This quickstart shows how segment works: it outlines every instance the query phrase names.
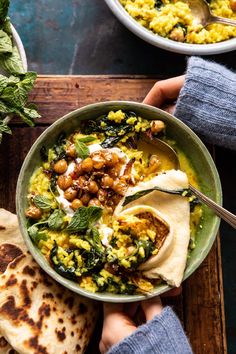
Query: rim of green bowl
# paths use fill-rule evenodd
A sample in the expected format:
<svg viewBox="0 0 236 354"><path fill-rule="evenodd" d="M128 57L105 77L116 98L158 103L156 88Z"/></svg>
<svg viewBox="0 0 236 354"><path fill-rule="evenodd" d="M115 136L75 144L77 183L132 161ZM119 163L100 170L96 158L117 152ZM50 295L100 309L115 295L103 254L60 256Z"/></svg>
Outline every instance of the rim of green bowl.
<svg viewBox="0 0 236 354"><path fill-rule="evenodd" d="M115 109L131 109L132 105L132 110L139 109L143 109L151 113L158 114L160 118L165 119L168 121L173 120L174 124L185 131L193 141L197 144L199 152L208 163L209 170L214 178L216 197L215 201L221 205L222 203L222 190L219 175L214 162L210 154L205 146L198 136L184 123L180 120L172 115L158 108L141 103L129 101L106 101L87 105L68 113L56 121L43 132L37 139L30 149L22 165L17 183L16 194L16 209L21 233L26 244L32 256L43 270L50 276L64 286L77 293L84 296L95 300L118 303L139 301L159 295L172 288L166 284L162 284L155 288L151 294L145 295L124 295L108 293L93 293L82 288L76 283L61 276L50 266L45 258L32 242L25 226L25 221L24 210L22 210L22 198L25 198L22 194L22 189L25 172L32 158L38 147L44 142L45 137L49 135L66 120L76 117L90 111L94 112L97 109L103 108L107 111L115 107ZM214 215L211 222L211 234L205 247L195 259L191 266L186 268L183 280L189 277L199 266L203 261L209 252L215 240L220 223L220 219Z"/></svg>

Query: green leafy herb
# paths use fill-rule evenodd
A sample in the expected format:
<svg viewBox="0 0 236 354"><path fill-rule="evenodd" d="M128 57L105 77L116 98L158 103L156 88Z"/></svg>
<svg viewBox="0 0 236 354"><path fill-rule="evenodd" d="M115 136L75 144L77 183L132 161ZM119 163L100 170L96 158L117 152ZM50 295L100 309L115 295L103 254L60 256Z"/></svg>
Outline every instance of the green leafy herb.
<svg viewBox="0 0 236 354"><path fill-rule="evenodd" d="M67 231L71 233L76 232L82 232L86 230L90 227L101 217L102 213L102 208L93 206L89 207L81 207L77 209L70 222L66 229Z"/></svg>
<svg viewBox="0 0 236 354"><path fill-rule="evenodd" d="M11 39L7 33L2 30L0 30L0 54L5 53L12 53L12 43Z"/></svg>
<svg viewBox="0 0 236 354"><path fill-rule="evenodd" d="M47 197L39 195L36 195L33 200L33 201L36 206L37 207L41 209L42 210L49 210L51 207L51 202Z"/></svg>
<svg viewBox="0 0 236 354"><path fill-rule="evenodd" d="M12 53L8 53L0 55L0 64L2 68L6 71L11 74L25 74L25 69L24 71L23 65L21 60L20 55L16 46L13 46L12 49Z"/></svg>
<svg viewBox="0 0 236 354"><path fill-rule="evenodd" d="M104 254L104 248L101 242L100 236L97 228L96 227L92 227L90 231L89 229L89 234L87 238L86 239L92 246L95 250L96 252L100 254Z"/></svg>
<svg viewBox="0 0 236 354"><path fill-rule="evenodd" d="M127 123L128 119L132 117L138 118L137 117L136 113L129 111L125 112L125 116L124 120L120 123L116 123L115 121L111 121L108 117L108 115L104 115L100 117L95 121L94 120L84 121L84 125L82 127L82 132L85 134L89 134L97 132L105 134L105 138L101 145L103 148L107 148L112 147L120 141L127 133L131 132L135 132L135 124L131 124Z"/></svg>
<svg viewBox="0 0 236 354"><path fill-rule="evenodd" d="M79 158L84 159L88 157L89 155L89 148L86 146L87 145L79 140L78 139L75 143L76 152L77 152Z"/></svg>
<svg viewBox="0 0 236 354"><path fill-rule="evenodd" d="M2 133L12 134L12 132L10 128L8 126L4 121L0 119L0 144L2 140Z"/></svg>
<svg viewBox="0 0 236 354"><path fill-rule="evenodd" d="M55 271L62 276L69 279L74 280L77 278L75 274L75 270L77 270L73 267L67 268L66 267L59 259L58 256L58 246L55 240L54 242L54 246L51 251L50 254L50 260Z"/></svg>
<svg viewBox="0 0 236 354"><path fill-rule="evenodd" d="M79 138L78 141L85 143L91 142L97 139L95 138L97 137L89 136L85 136L87 137Z"/></svg>
<svg viewBox="0 0 236 354"><path fill-rule="evenodd" d="M50 229L55 230L61 230L64 224L63 218L65 215L65 213L60 209L55 209L53 213L52 213L48 219L48 225Z"/></svg>
<svg viewBox="0 0 236 354"><path fill-rule="evenodd" d="M7 123L14 114L18 115L24 122L30 126L34 126L35 119L40 118L40 116L37 111L36 107L27 103L29 91L33 88L37 75L33 72L25 72L21 58L17 47L14 42L13 37L10 20L7 16L10 2L9 0L1 0L0 3L0 67L6 72L6 76L0 74L0 108L1 120L4 124L1 121L0 136L0 141L1 143L3 133L10 133L10 128L6 129Z"/></svg>
<svg viewBox="0 0 236 354"><path fill-rule="evenodd" d="M41 222L34 224L28 228L28 232L30 237L35 244L38 245L39 241L42 240L47 240L47 234L46 230L40 230L40 226L44 225L48 222L45 221L43 222Z"/></svg>
<svg viewBox="0 0 236 354"><path fill-rule="evenodd" d="M171 190L166 189L158 187L153 187L155 188L140 191L132 195L125 197L125 199L122 205L124 206L128 204L133 201L138 199L156 190L162 192L170 194L181 195L185 197L188 196L189 191L190 193L189 189Z"/></svg>
<svg viewBox="0 0 236 354"><path fill-rule="evenodd" d="M10 3L10 0L1 0L0 3L0 20L5 20L6 16L7 16Z"/></svg>
<svg viewBox="0 0 236 354"><path fill-rule="evenodd" d="M163 4L162 0L155 0L155 4L154 7L159 10L160 10L163 5Z"/></svg>

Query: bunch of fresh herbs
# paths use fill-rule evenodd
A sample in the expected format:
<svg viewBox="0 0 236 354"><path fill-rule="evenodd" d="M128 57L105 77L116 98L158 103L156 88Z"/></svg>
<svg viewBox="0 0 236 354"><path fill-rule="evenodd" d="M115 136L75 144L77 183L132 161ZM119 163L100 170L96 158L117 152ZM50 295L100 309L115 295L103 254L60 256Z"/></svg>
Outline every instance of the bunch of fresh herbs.
<svg viewBox="0 0 236 354"><path fill-rule="evenodd" d="M17 47L14 42L9 17L7 17L10 1L11 0L0 0L0 67L5 75L0 75L0 141L1 143L3 133L11 134L11 130L8 125L11 115L15 114L21 117L24 122L31 126L34 126L34 120L40 117L34 105L28 103L28 95L34 85L37 75L33 72L25 72Z"/></svg>

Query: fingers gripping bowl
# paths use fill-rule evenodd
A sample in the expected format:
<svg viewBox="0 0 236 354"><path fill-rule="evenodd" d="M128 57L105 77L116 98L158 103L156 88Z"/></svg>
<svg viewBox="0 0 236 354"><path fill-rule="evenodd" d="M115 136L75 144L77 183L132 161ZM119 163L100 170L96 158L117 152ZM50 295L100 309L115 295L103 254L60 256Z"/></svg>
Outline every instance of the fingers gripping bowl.
<svg viewBox="0 0 236 354"><path fill-rule="evenodd" d="M217 202L221 204L221 188L217 170L206 148L194 133L180 121L169 114L156 108L133 102L106 102L87 106L70 113L57 121L43 133L33 145L24 162L18 180L16 202L21 231L29 250L42 268L57 281L72 290L85 296L103 301L120 302L136 301L162 293L171 287L178 285L196 269L207 255L214 241L219 224L218 218L207 208L197 205L194 213L190 212L190 198L182 193L188 185L188 180L196 185ZM175 146L179 154L182 171L175 171L165 156L158 155L141 137L145 133L156 134L160 128L159 135ZM178 190L178 194L163 193L163 189ZM147 189L151 189L151 193L146 193ZM131 196L127 203L127 195ZM158 186L159 190L153 190Z"/></svg>

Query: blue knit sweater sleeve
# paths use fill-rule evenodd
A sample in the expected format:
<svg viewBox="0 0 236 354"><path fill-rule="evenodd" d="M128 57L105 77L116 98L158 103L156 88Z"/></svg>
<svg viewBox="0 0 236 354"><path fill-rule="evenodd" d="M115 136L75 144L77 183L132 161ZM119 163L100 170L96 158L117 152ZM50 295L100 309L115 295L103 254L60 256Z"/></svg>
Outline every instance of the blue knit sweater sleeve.
<svg viewBox="0 0 236 354"><path fill-rule="evenodd" d="M112 347L110 349L106 354L192 354L191 348L179 320L170 307L165 307L160 315L155 316L154 319L141 326L129 336L119 343Z"/></svg>
<svg viewBox="0 0 236 354"><path fill-rule="evenodd" d="M188 61L185 84L180 93L174 114L178 118L184 122L198 134L204 141L232 149L236 150L236 74L221 65L208 61L198 57L191 57Z"/></svg>

